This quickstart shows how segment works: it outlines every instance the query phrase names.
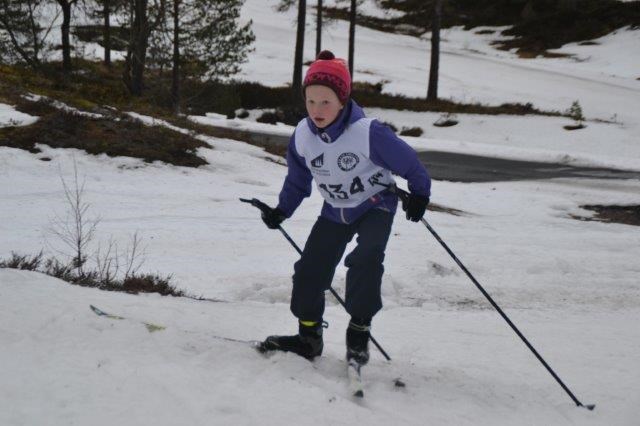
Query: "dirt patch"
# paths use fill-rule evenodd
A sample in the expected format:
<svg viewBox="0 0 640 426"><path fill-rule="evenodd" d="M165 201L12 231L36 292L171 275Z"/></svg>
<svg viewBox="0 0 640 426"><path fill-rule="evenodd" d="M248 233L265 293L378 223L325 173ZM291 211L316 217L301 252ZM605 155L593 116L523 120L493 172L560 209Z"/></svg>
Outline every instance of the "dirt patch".
<svg viewBox="0 0 640 426"><path fill-rule="evenodd" d="M118 121L106 118L96 118L60 110L56 110L41 117L37 122L28 126L0 128L0 145L23 149L33 153L41 152L36 145L42 144L57 148L78 148L95 155L104 154L111 156L127 156L141 159L147 162L160 161L179 166L197 167L208 163L196 154L196 149L200 147L209 147L209 145L194 138L160 126L147 126L136 120L123 115Z"/></svg>
<svg viewBox="0 0 640 426"><path fill-rule="evenodd" d="M289 137L282 137L275 135L271 135L256 133L246 130L199 124L185 118L181 117L179 118L165 118L172 124L202 134L218 138L240 141L256 146L264 148L266 152L277 156L286 157L286 153L288 145Z"/></svg>
<svg viewBox="0 0 640 426"><path fill-rule="evenodd" d="M572 218L584 221L597 221L611 223L617 223L631 225L640 226L640 205L629 205L625 206L617 205L580 205L581 208L595 212L595 214L591 217L586 217L575 215L571 215Z"/></svg>

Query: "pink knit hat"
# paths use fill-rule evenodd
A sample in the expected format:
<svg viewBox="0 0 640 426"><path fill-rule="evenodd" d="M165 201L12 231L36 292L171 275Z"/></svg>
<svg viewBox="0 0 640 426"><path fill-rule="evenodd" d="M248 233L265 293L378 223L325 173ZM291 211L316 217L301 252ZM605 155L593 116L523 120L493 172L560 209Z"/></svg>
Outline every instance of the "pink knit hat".
<svg viewBox="0 0 640 426"><path fill-rule="evenodd" d="M331 51L325 50L318 55L317 60L312 63L307 72L303 82L303 94L306 87L312 85L322 85L328 87L334 91L342 104L346 103L350 95L351 89L351 77L345 61L340 58L335 58L335 56Z"/></svg>

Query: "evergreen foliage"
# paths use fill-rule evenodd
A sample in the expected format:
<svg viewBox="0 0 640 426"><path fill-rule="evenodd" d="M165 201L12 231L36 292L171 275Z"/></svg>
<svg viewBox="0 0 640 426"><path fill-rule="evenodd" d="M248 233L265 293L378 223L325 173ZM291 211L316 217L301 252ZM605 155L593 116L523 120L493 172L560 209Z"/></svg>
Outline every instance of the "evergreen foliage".
<svg viewBox="0 0 640 426"><path fill-rule="evenodd" d="M573 118L576 122L581 123L585 120L581 106L577 100L572 103L572 104L567 113L571 118Z"/></svg>
<svg viewBox="0 0 640 426"><path fill-rule="evenodd" d="M168 7L162 23L157 30L151 34L149 51L151 64L163 69L172 66L175 22L178 23L178 38L183 76L196 76L205 80L217 80L237 74L240 70L240 65L246 61L255 37L251 29L252 21L243 25L240 21L240 9L245 0L186 0L181 2L176 22L174 14L174 8Z"/></svg>
<svg viewBox="0 0 640 426"><path fill-rule="evenodd" d="M46 21L45 10L46 0L0 0L0 61L10 63L21 62L38 69L52 47L44 40L50 31L52 27L45 27Z"/></svg>

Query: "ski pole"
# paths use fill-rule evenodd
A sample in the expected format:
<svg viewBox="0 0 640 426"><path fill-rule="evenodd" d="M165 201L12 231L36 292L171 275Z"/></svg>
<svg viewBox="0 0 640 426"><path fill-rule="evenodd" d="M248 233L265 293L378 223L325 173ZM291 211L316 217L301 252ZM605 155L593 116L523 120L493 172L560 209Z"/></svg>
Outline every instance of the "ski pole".
<svg viewBox="0 0 640 426"><path fill-rule="evenodd" d="M592 410L595 408L595 404L583 405L576 397L533 346L487 292L464 265L431 226L423 217L421 221L429 231L442 246L485 297L524 343L563 389L570 397L577 406ZM377 182L380 185L385 187L399 196L404 201L408 201L409 193L394 185L387 185Z"/></svg>
<svg viewBox="0 0 640 426"><path fill-rule="evenodd" d="M269 211L270 207L263 202L255 198L251 199L246 199L240 198L240 201L248 203L264 212ZM279 230L287 240L294 248L298 253L300 255L302 255L302 251L299 247L282 227L283 226L278 226ZM370 333L369 337L372 342L381 353L385 357L387 361L391 361L390 357L387 353L379 344L374 337ZM328 288L331 293L342 306L346 311L346 305L344 301L336 291L331 287Z"/></svg>

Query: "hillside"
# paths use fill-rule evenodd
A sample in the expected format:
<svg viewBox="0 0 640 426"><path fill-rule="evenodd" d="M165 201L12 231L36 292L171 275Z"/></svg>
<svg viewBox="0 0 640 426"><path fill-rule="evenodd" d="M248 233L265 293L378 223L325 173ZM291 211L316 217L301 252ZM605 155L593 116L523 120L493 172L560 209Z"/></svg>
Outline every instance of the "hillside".
<svg viewBox="0 0 640 426"><path fill-rule="evenodd" d="M256 118L274 107L248 107L246 119L226 115L239 110L238 98L208 92L199 112L173 118L162 101L162 82L151 77L148 98L124 97L115 69L109 72L88 57L69 82L3 65L0 71L0 263L16 254L54 256L69 263L74 255L51 227L70 213L63 183L81 182L88 220L98 219L85 268L98 268L108 247L125 249L135 234L141 239L141 273L168 277L184 297L86 288L33 271L0 267L0 424L13 426L38 424L157 425L343 425L590 425L635 426L640 410L638 354L640 350L640 273L637 225L602 222L590 206L640 206L638 179L561 179L474 183L434 181L428 221L583 404L597 404L594 412L577 407L425 228L397 213L386 254L382 310L373 321L373 334L393 360L388 362L372 348L371 363L363 369L365 399L355 399L349 394L344 361L347 313L327 294L325 352L314 363L285 353L264 357L245 343L277 333L294 333L297 324L289 310L292 271L298 255L281 233L265 228L256 209L238 200L254 197L274 206L287 170L280 154L217 134L211 126L290 135L290 125L256 123ZM496 50L491 43L501 37L452 27L443 34L442 96L453 103L497 107L503 103L532 104L536 109L563 112L577 99L584 109L586 128L569 132L562 127L573 122L566 115L459 113L456 127L434 127L442 112L367 106L366 113L402 127L422 127L423 136L405 138L415 149L639 169L640 51L634 50L640 32L626 27L597 40L597 45L568 44L560 51L577 57L522 59L514 52ZM418 99L425 90L428 41L359 27L355 81L380 86L382 94ZM275 0L247 0L242 19L253 19L257 42L239 77L242 86L276 99L290 79L295 12L275 13ZM323 203L316 189L283 227L297 244L303 245ZM325 44L343 57L347 51L346 23L337 22L326 30ZM346 267L339 265L332 287L341 295L345 293ZM313 58L313 25L307 27L305 61ZM91 304L114 316L98 316L90 308ZM398 377L407 387L393 386ZM224 110L208 110L214 102Z"/></svg>

